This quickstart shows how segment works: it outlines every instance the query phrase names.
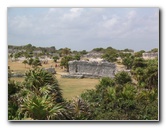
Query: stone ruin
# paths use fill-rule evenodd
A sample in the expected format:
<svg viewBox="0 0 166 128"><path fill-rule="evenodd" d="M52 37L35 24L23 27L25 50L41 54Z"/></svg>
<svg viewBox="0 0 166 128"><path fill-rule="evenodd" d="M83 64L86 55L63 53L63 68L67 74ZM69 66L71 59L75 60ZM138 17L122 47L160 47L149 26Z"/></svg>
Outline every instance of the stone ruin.
<svg viewBox="0 0 166 128"><path fill-rule="evenodd" d="M91 51L92 52L90 52L83 56L83 57L90 58L101 58L103 54L103 53Z"/></svg>
<svg viewBox="0 0 166 128"><path fill-rule="evenodd" d="M55 68L49 67L51 68L45 68L43 69L50 73L55 74L56 74Z"/></svg>
<svg viewBox="0 0 166 128"><path fill-rule="evenodd" d="M81 61L73 60L75 61L70 61L69 64L69 73L68 75L64 75L61 77L74 78L92 78L109 77L114 77L116 69L116 65L113 63L112 63L105 61L98 62L96 61Z"/></svg>
<svg viewBox="0 0 166 128"><path fill-rule="evenodd" d="M156 59L154 58L158 57L158 52L146 53L148 52L142 54L143 59Z"/></svg>

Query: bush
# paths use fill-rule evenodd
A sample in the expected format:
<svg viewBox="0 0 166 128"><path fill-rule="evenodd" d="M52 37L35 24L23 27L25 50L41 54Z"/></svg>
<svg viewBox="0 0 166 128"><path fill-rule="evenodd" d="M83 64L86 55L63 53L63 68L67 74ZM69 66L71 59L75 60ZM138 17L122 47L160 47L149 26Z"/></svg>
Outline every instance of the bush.
<svg viewBox="0 0 166 128"><path fill-rule="evenodd" d="M131 83L132 81L131 77L127 72L123 71L118 73L115 75L115 82L120 85L123 85L127 83Z"/></svg>
<svg viewBox="0 0 166 128"><path fill-rule="evenodd" d="M115 86L115 81L111 78L107 77L103 77L100 81L100 82L96 87L96 89L100 91L108 87Z"/></svg>

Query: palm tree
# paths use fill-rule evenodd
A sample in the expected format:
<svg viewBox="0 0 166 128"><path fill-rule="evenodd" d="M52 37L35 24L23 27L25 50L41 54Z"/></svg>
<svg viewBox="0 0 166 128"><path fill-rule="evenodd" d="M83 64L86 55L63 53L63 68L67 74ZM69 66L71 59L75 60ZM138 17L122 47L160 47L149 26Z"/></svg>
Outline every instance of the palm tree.
<svg viewBox="0 0 166 128"><path fill-rule="evenodd" d="M49 120L64 119L63 113L65 113L65 109L62 107L62 103L64 100L63 101L61 90L56 79L53 75L48 72L44 70L39 68L36 68L32 70L29 70L26 74L24 82L19 86L19 90L14 88L15 89L12 88L16 86L10 86L9 91L10 97L9 97L11 102L9 102L9 119L14 119L21 120L25 119L42 120Z"/></svg>
<svg viewBox="0 0 166 128"><path fill-rule="evenodd" d="M52 97L51 97L47 95L41 96L35 94L35 93L31 93L29 94L23 99L23 103L20 108L19 111L19 113L24 113L24 117L22 118L27 119L29 119L30 118L34 120L52 120L59 119L61 117L64 110L64 109L60 104L53 101Z"/></svg>
<svg viewBox="0 0 166 128"><path fill-rule="evenodd" d="M43 69L39 68L34 68L36 69L30 70L27 72L26 73L25 80L24 84L26 88L34 92L39 94L40 95L44 95L43 91L42 90L47 88L48 93L49 95L53 96L54 100L57 102L62 102L63 100L61 90L59 87L58 82L55 77L56 76L54 76L48 72Z"/></svg>
<svg viewBox="0 0 166 128"><path fill-rule="evenodd" d="M88 104L89 103L87 103L82 99L78 97L69 102L66 106L67 114L65 113L66 114L66 118L72 120L87 120L92 119L92 113Z"/></svg>

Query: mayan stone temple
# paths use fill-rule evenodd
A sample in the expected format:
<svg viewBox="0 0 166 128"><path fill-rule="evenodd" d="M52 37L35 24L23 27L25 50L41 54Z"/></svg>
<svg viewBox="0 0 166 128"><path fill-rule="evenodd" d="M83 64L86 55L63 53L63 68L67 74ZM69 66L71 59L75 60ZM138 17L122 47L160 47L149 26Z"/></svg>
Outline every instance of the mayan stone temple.
<svg viewBox="0 0 166 128"><path fill-rule="evenodd" d="M116 69L116 67L114 63L112 63L105 61L99 61L101 62L93 61L82 61L84 60L80 61L74 60L75 61L70 61L69 64L69 74L64 76L64 77L73 78L92 78L109 77L114 77Z"/></svg>

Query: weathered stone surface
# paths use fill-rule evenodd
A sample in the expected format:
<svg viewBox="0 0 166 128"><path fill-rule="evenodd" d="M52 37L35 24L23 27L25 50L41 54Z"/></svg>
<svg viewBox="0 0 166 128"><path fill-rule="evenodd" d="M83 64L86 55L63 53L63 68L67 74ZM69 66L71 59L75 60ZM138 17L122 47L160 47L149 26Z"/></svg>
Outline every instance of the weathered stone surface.
<svg viewBox="0 0 166 128"><path fill-rule="evenodd" d="M100 62L92 61L79 61L73 60L75 61L70 61L69 64L69 75L83 75L83 77L93 78L108 77L114 77L115 73L116 67L114 63L112 63L105 61Z"/></svg>
<svg viewBox="0 0 166 128"><path fill-rule="evenodd" d="M18 73L13 73L12 72L11 77L24 77L25 75L26 74Z"/></svg>
<svg viewBox="0 0 166 128"><path fill-rule="evenodd" d="M53 74L56 74L55 68L45 68L45 70Z"/></svg>
<svg viewBox="0 0 166 128"><path fill-rule="evenodd" d="M83 75L75 75L67 74L65 75L61 75L63 79L64 78L76 78L80 79L84 77Z"/></svg>
<svg viewBox="0 0 166 128"><path fill-rule="evenodd" d="M103 54L99 52L96 52L92 51L87 54L82 57L93 58L101 58L101 57Z"/></svg>
<svg viewBox="0 0 166 128"><path fill-rule="evenodd" d="M154 58L158 57L158 52L148 53L147 52L142 54L143 59L156 59Z"/></svg>

